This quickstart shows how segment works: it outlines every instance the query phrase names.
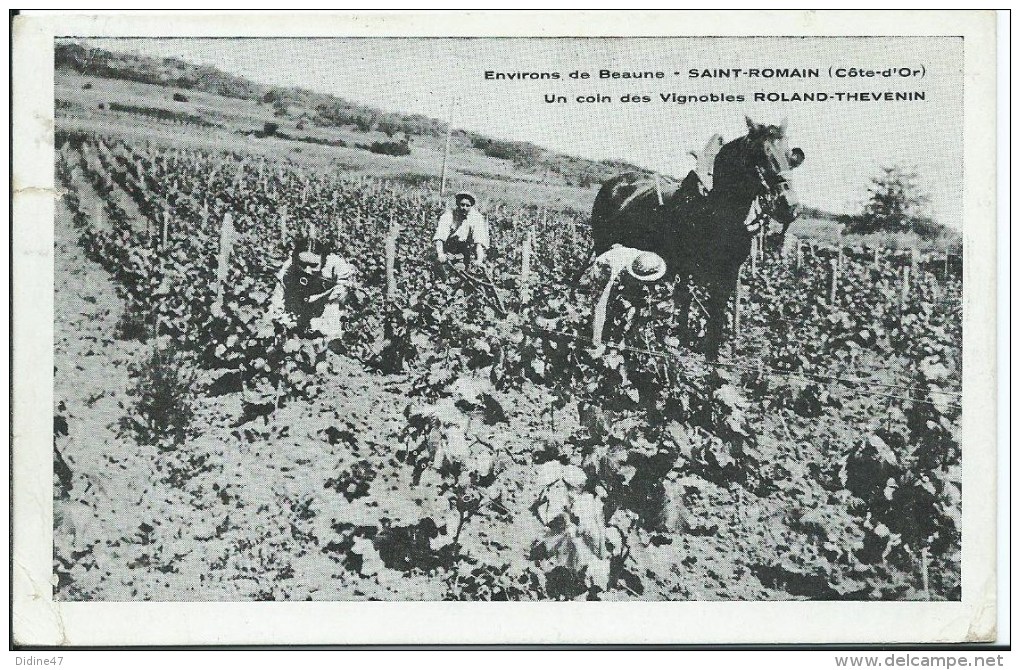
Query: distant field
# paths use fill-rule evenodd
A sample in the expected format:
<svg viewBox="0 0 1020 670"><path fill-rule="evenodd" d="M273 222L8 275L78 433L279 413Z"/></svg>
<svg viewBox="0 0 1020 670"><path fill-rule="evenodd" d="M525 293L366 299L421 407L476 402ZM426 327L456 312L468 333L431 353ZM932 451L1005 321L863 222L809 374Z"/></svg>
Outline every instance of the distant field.
<svg viewBox="0 0 1020 670"><path fill-rule="evenodd" d="M60 127L99 131L165 146L189 146L286 158L311 168L332 171L337 169L356 175L419 177L440 179L444 146L434 138L414 137L410 141L411 155L400 157L372 153L354 146L388 139L383 133L319 127L307 120L299 130L297 117L276 117L269 105L188 90L175 89L135 82L91 77L62 70L57 72L55 86L57 123ZM471 188L483 199L499 199L509 203L583 210L589 210L597 189L570 186L557 179L540 180L534 174L516 169L511 161L493 158L455 141L447 174L448 188ZM143 115L111 111L111 103L196 115L219 127L208 128L161 123ZM292 137L312 137L324 140L341 140L352 146L338 147L280 138L255 138L238 133L260 131L267 122L278 123L280 132ZM173 93L185 94L189 102L173 102Z"/></svg>
<svg viewBox="0 0 1020 670"><path fill-rule="evenodd" d="M415 136L410 139L410 156L393 156L377 154L355 146L390 139L382 132L360 132L353 129L320 127L309 120L310 110L293 108L284 116L276 116L271 105L192 90L179 89L129 81L93 77L61 69L55 75L56 120L60 128L91 130L164 146L202 148L288 159L307 168L322 171L396 178L405 181L427 180L438 186L442 170L444 146L439 138ZM565 183L558 175L542 176L518 168L512 161L490 157L461 141L454 140L448 163L446 189L466 188L477 192L484 208L485 201L500 201L504 203L589 213L598 187L583 188ZM909 233L843 237L848 244L900 248L942 249L960 244L957 238L924 241ZM833 221L803 217L791 225L790 232L800 238L831 244L839 242L841 226ZM169 122L123 108L157 110L163 115L177 115L180 119L199 118L203 123ZM244 134L262 130L267 122L279 124L279 132L292 139L272 137L257 138ZM302 139L347 143L347 147L313 143ZM172 100L176 93L188 98L186 102Z"/></svg>
<svg viewBox="0 0 1020 670"><path fill-rule="evenodd" d="M905 249L916 248L925 251L953 249L955 253L959 252L960 240L958 236L946 236L931 240L925 240L913 233L886 233L863 235L841 235L842 226L836 222L808 217L801 217L790 226L788 233L803 239L828 244L837 244L841 241L848 246L862 246L895 249Z"/></svg>

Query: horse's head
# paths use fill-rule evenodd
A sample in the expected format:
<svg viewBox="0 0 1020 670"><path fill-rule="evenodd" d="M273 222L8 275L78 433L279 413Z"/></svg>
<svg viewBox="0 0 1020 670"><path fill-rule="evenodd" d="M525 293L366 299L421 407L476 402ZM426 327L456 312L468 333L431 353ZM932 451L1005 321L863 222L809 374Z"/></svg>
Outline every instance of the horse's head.
<svg viewBox="0 0 1020 670"><path fill-rule="evenodd" d="M760 195L764 196L768 215L786 227L799 216L801 207L798 196L787 179L788 172L801 164L806 156L800 148L790 149L786 135L786 119L779 125L758 124L745 116L748 128L744 160L748 178L760 181Z"/></svg>

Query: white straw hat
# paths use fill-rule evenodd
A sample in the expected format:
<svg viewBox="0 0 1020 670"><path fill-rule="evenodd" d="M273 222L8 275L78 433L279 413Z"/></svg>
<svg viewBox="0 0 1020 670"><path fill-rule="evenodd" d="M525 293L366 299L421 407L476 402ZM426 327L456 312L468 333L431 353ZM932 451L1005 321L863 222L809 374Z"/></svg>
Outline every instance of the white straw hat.
<svg viewBox="0 0 1020 670"><path fill-rule="evenodd" d="M628 268L629 273L638 280L649 282L655 281L663 277L666 271L666 263L659 255L651 252L642 252L636 256Z"/></svg>

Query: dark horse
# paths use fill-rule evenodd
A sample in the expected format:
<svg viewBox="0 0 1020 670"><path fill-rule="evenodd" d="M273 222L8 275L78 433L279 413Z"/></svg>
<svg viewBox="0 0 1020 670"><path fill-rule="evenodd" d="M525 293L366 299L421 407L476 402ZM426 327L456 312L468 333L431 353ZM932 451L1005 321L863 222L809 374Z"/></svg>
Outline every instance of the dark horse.
<svg viewBox="0 0 1020 670"><path fill-rule="evenodd" d="M595 256L618 244L659 253L667 263L667 278L677 278L675 293L684 336L692 298L691 287L695 282L706 291L708 320L705 353L711 359L716 359L722 342L726 305L735 291L739 269L750 254L752 239L769 217L782 224L782 234L799 214L800 204L785 175L804 160L801 149L788 149L785 120L781 125L760 125L747 118L748 134L722 146L714 162L712 191L706 192L695 170L680 184L657 185L655 177L638 173L625 173L603 183L595 200L591 221Z"/></svg>

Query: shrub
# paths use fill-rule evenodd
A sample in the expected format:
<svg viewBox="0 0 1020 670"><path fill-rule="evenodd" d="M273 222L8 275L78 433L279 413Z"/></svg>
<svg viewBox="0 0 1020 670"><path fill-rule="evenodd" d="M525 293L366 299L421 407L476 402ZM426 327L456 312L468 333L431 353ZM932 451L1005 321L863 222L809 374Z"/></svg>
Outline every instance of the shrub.
<svg viewBox="0 0 1020 670"><path fill-rule="evenodd" d="M181 112L175 112L167 109L146 107L124 104L116 102L109 102L110 111L131 113L149 117L160 121L174 123L183 123L206 127L213 127L215 124L209 122L198 115Z"/></svg>
<svg viewBox="0 0 1020 670"><path fill-rule="evenodd" d="M374 153L399 156L409 155L411 152L407 141L378 141L372 143L365 148Z"/></svg>
<svg viewBox="0 0 1020 670"><path fill-rule="evenodd" d="M279 124L274 122L266 122L264 125L264 129L263 131L265 136L272 136L276 135L279 129Z"/></svg>
<svg viewBox="0 0 1020 670"><path fill-rule="evenodd" d="M486 155L495 158L513 161L516 165L528 165L537 161L541 156L542 151L540 147L529 143L499 140L478 136L470 136L472 147L479 149Z"/></svg>
<svg viewBox="0 0 1020 670"><path fill-rule="evenodd" d="M297 136L292 138L295 141L321 145L339 147L348 147L347 143L341 139L327 139L309 136Z"/></svg>
<svg viewBox="0 0 1020 670"><path fill-rule="evenodd" d="M135 398L135 403L130 412L122 421L122 425L133 432L140 444L157 445L168 450L178 448L192 433L192 424L195 414L196 365L193 356L171 346L161 350L157 345L150 355L131 367L131 373L136 379L136 385L127 393Z"/></svg>
<svg viewBox="0 0 1020 670"><path fill-rule="evenodd" d="M186 95L178 92L173 94L172 99L176 102L190 102Z"/></svg>
<svg viewBox="0 0 1020 670"><path fill-rule="evenodd" d="M913 232L928 241L945 233L946 229L926 215L925 210L930 198L921 193L917 180L917 173L895 165L882 168L882 174L872 178L869 188L869 199L861 213L847 221L846 232L853 234L865 234L887 232Z"/></svg>

